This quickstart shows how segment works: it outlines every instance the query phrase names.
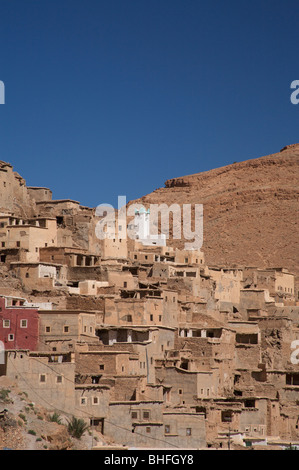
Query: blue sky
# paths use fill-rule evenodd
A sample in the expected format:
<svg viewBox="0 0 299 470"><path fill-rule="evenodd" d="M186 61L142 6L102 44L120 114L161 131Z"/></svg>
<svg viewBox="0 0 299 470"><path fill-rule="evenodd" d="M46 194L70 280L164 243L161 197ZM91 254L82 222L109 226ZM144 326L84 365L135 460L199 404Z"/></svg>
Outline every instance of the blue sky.
<svg viewBox="0 0 299 470"><path fill-rule="evenodd" d="M117 205L117 195L126 195L128 201L142 196L164 185L166 179L199 172L279 151L285 145L298 142L299 106L291 103L291 81L299 79L298 60L298 29L299 1L266 1L136 0L0 0L0 78L5 84L5 105L0 105L0 159L11 163L16 171L24 177L28 186L43 186L51 188L55 199L71 198L91 207L104 203Z"/></svg>

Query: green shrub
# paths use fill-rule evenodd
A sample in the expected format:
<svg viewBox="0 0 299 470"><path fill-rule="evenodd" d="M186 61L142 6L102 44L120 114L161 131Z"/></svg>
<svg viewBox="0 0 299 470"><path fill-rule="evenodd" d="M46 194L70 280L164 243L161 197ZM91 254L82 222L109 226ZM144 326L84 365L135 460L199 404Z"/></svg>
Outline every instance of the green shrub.
<svg viewBox="0 0 299 470"><path fill-rule="evenodd" d="M36 433L35 431L30 429L29 431L28 429L28 434L34 435L35 437Z"/></svg>
<svg viewBox="0 0 299 470"><path fill-rule="evenodd" d="M49 421L59 423L57 424L61 424L61 419L60 415L56 412L55 412L51 415L49 415Z"/></svg>
<svg viewBox="0 0 299 470"><path fill-rule="evenodd" d="M88 426L83 419L79 418L79 419L73 416L71 420L68 423L68 431L71 436L76 438L80 439L84 433L88 428Z"/></svg>
<svg viewBox="0 0 299 470"><path fill-rule="evenodd" d="M0 400L5 402L9 402L10 401L9 396L10 390L6 389L1 389L0 392Z"/></svg>
<svg viewBox="0 0 299 470"><path fill-rule="evenodd" d="M24 414L20 413L19 412L19 416L18 414L19 418L21 418L26 424L27 421L26 416Z"/></svg>

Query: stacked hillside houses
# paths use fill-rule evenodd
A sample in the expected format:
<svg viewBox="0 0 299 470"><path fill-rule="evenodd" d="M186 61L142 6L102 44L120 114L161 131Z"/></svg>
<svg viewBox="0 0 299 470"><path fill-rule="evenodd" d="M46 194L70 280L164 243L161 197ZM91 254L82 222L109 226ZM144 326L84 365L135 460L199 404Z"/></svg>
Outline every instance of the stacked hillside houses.
<svg viewBox="0 0 299 470"><path fill-rule="evenodd" d="M82 418L96 431L115 444L138 448L245 448L251 446L299 446L299 307L294 275L283 267L263 268L248 266L208 266L201 250L178 250L168 245L163 235L150 240L148 236L128 239L119 236L122 229L118 222L115 237L99 238L96 229L105 216L99 217L95 211L72 200L53 200L49 188L27 188L23 179L13 171L11 165L1 161L0 182L6 195L1 199L0 234L0 374L17 381L18 385L32 400L50 411ZM146 209L136 214L146 223L148 213Z"/></svg>

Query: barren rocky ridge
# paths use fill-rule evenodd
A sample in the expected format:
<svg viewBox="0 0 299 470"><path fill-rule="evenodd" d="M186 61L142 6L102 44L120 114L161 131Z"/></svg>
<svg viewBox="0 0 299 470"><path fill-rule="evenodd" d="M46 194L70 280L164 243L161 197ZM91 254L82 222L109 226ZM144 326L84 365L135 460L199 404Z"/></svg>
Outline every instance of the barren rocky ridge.
<svg viewBox="0 0 299 470"><path fill-rule="evenodd" d="M151 204L203 204L203 229L204 233L203 248L207 264L227 266L241 265L264 267L285 267L298 276L299 256L298 236L299 218L298 208L299 188L299 144L285 146L280 152L254 159L236 163L223 167L200 173L167 180L164 188L158 189L134 202L142 203L146 208ZM169 244L183 248L183 240L169 240Z"/></svg>

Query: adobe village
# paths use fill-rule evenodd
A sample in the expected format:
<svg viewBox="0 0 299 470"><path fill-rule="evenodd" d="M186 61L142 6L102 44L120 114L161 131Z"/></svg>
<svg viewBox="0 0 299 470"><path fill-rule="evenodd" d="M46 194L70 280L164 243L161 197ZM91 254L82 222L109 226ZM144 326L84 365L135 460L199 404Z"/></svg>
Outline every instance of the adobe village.
<svg viewBox="0 0 299 470"><path fill-rule="evenodd" d="M0 161L0 340L3 346L0 368L0 392L6 390L5 383L14 383L31 402L50 413L83 419L95 437L93 447L193 449L282 449L299 445L299 369L298 234L298 145L290 145L277 154L231 165L222 169L167 181L165 187L137 201L144 205L127 224L136 237L120 238L121 225L116 223L116 236L100 239L97 235L98 224L102 219L93 208L84 207L76 200L55 200L49 188L27 186L25 180L6 162ZM198 200L204 207L203 229L204 241L202 249L186 249L162 234L152 239L147 232L150 201L195 202L196 184L207 190ZM282 235L289 251L279 250L279 241L275 236L279 221L269 231L273 237L257 242L252 234L267 228L266 218L273 208L273 200L289 207L296 202L297 207L288 218L289 239ZM222 213L208 201L221 185L230 190L226 201L217 196ZM258 196L247 216L243 218L246 202ZM243 193L237 183L245 177L250 182ZM0 401L0 425L5 419L5 403ZM224 248L219 243L229 235L231 242ZM245 219L248 227L241 236L239 230ZM294 187L286 174L293 175ZM249 258L258 252L258 260ZM259 221L261 229L252 228ZM231 239L235 230L238 240ZM227 210L228 201L232 201L232 207ZM278 217L283 222L283 209ZM6 434L0 430L0 440ZM264 211L256 217L257 209Z"/></svg>

